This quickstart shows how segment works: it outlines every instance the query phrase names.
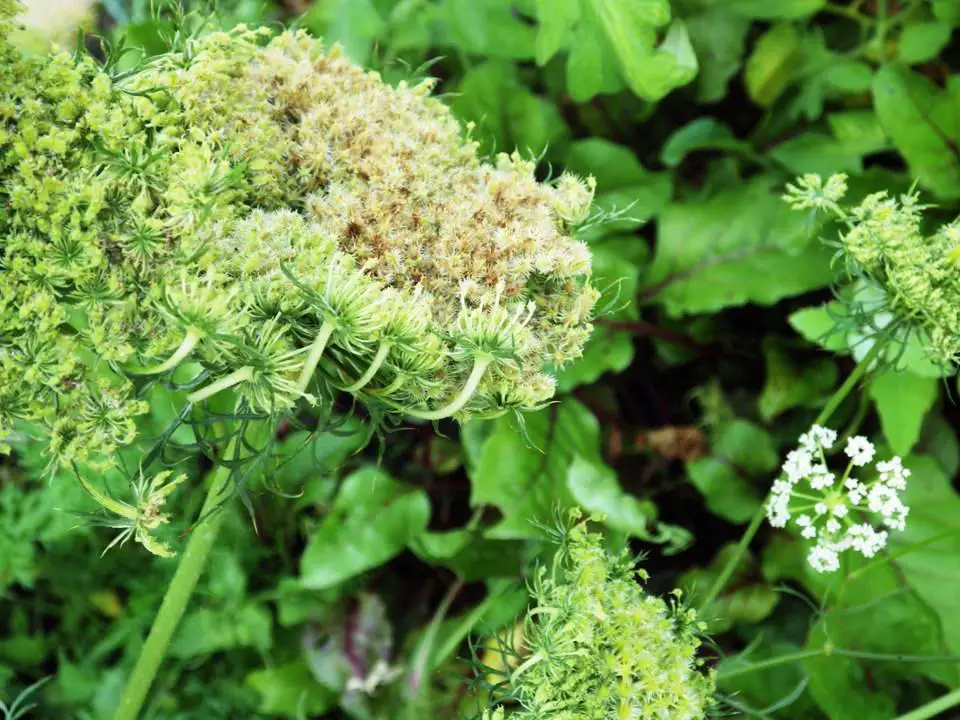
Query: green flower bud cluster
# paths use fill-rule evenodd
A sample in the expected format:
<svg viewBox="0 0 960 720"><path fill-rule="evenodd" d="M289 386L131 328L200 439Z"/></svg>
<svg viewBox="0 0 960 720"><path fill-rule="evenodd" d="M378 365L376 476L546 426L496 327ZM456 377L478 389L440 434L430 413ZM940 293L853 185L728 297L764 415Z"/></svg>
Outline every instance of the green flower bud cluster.
<svg viewBox="0 0 960 720"><path fill-rule="evenodd" d="M785 199L796 209L812 208L825 211L840 219L845 226L838 240L851 278L866 277L881 288L885 295L885 311L904 327L920 333L932 359L949 366L960 360L960 218L942 226L931 234L925 234L922 227L924 206L919 203L917 193L911 192L894 199L885 192L869 194L858 206L846 207L839 205L846 193L845 175L834 175L825 184L816 176L805 176L789 187Z"/></svg>
<svg viewBox="0 0 960 720"><path fill-rule="evenodd" d="M590 253L571 233L588 212L594 185L565 174L550 184L536 181L533 164L515 154L484 163L447 108L430 96L431 82L393 87L302 32L239 29L188 38L180 50L153 60L135 73L113 79L90 59L61 53L27 57L0 39L0 403L0 443L18 419L46 427L54 461L109 464L116 449L137 437L136 416L148 410L140 397L144 382L189 364L207 384L188 397L196 407L220 391L232 390L239 411L274 415L290 411L299 400L318 401L344 390L382 413L428 419L473 417L538 407L554 394L554 372L580 355L598 293L589 283ZM11 0L0 0L0 14L16 12Z"/></svg>
<svg viewBox="0 0 960 720"><path fill-rule="evenodd" d="M669 606L663 599L645 594L637 580L647 579L626 554L612 556L602 548L602 536L588 532L583 522L572 526L549 571L541 566L531 585L535 605L528 610L524 627L524 660L504 682L510 695L518 701L520 709L509 716L518 720L642 720L692 720L704 717L712 701L713 678L700 672L698 631L702 628L693 610ZM484 718L501 718L501 708Z"/></svg>

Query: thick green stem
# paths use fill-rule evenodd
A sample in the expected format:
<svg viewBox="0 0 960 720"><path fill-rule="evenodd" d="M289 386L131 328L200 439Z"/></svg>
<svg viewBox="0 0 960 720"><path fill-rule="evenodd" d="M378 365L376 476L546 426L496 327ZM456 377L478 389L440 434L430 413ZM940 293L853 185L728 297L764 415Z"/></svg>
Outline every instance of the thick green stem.
<svg viewBox="0 0 960 720"><path fill-rule="evenodd" d="M321 327L310 348L308 356L302 369L298 381L298 385L301 391L305 391L309 384L317 367L329 340L335 328L335 324L329 321L325 321Z"/></svg>
<svg viewBox="0 0 960 720"><path fill-rule="evenodd" d="M380 345L376 354L367 369L356 382L343 388L344 391L352 393L358 391L367 385L373 378L382 365L388 354L391 348L391 344L385 342Z"/></svg>
<svg viewBox="0 0 960 720"><path fill-rule="evenodd" d="M253 368L248 366L240 368L205 387L187 396L188 402L195 404L221 391L248 380L252 377Z"/></svg>
<svg viewBox="0 0 960 720"><path fill-rule="evenodd" d="M215 471L200 516L200 522L194 527L175 574L168 587L161 605L112 720L136 720L138 716L186 606L204 569L210 552L215 542L224 514L220 505L228 498L231 491L232 464L220 464ZM242 368L188 397L188 401L195 403L221 390L248 379L252 368ZM309 382L333 328L325 324L311 348L312 367L308 373L306 365L300 377L299 390L303 392ZM245 438L256 447L267 437L273 427L270 420L252 423ZM239 457L242 444L239 433L232 438L224 452L222 459L232 461Z"/></svg>
<svg viewBox="0 0 960 720"><path fill-rule="evenodd" d="M190 329L186 334L178 349L166 360L158 365L137 371L137 374L160 374L172 369L190 354L202 337L195 329Z"/></svg>
<svg viewBox="0 0 960 720"><path fill-rule="evenodd" d="M479 358L475 360L473 368L461 392L448 405L433 411L421 411L409 409L404 409L405 414L416 418L428 420L437 420L450 417L463 408L474 394L487 368L493 360L489 358Z"/></svg>
<svg viewBox="0 0 960 720"><path fill-rule="evenodd" d="M734 573L752 540L761 526L766 514L766 502L762 502L740 540L735 551L711 587L706 597L700 606L703 611L707 610L721 593ZM842 402L856 386L865 373L871 368L885 346L883 340L877 340L841 386L829 399L815 420L813 424L822 425L830 418Z"/></svg>
<svg viewBox="0 0 960 720"><path fill-rule="evenodd" d="M225 514L217 508L230 491L231 468L221 464L215 471L200 515L201 521L196 525L182 554L175 574L169 585L159 610L112 720L136 720L183 613L203 570ZM235 436L225 451L225 457L229 457L235 453L238 440Z"/></svg>
<svg viewBox="0 0 960 720"><path fill-rule="evenodd" d="M960 689L957 689L912 711L898 717L896 720L927 720L936 716L945 711L960 705Z"/></svg>

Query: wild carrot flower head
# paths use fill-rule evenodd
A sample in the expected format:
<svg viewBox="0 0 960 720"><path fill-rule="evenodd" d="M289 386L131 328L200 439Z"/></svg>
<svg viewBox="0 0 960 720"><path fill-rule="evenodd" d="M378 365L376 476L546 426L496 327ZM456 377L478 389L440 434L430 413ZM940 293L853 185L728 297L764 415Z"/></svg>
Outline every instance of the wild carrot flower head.
<svg viewBox="0 0 960 720"><path fill-rule="evenodd" d="M520 720L592 718L663 718L695 720L704 717L713 691L712 678L700 673L697 652L700 643L697 633L701 627L693 610L667 604L663 599L645 594L639 582L647 578L626 554L612 556L602 548L602 537L587 531L585 524L579 523L570 528L550 570L542 566L532 581L533 606L526 615L521 663L504 682L509 693L522 708L511 716Z"/></svg>
<svg viewBox="0 0 960 720"><path fill-rule="evenodd" d="M843 450L848 459L845 470L839 477L829 469L826 451L831 450L838 439L835 431L816 425L800 437L799 447L789 452L782 467L783 477L775 481L767 507L767 517L772 526L782 528L792 524L803 538L815 541L807 556L809 564L817 573L833 572L839 569L841 554L850 549L870 558L886 546L889 530L904 530L909 509L900 498L910 472L899 457L877 462L871 470L875 454L874 445L864 436L849 437Z"/></svg>
<svg viewBox="0 0 960 720"><path fill-rule="evenodd" d="M190 397L197 407L216 392L230 389L245 412L286 413L301 397L321 402L342 389L392 415L463 418L537 406L552 397L554 372L581 353L597 292L589 285L590 253L571 233L588 209L594 186L566 174L551 184L536 181L533 164L514 153L485 163L446 107L430 96L431 82L393 87L302 33L244 29L189 38L183 47L122 78L112 78L88 59L65 54L27 57L0 43L0 225L4 248L0 284L0 441L18 419L40 424L55 438L55 461L108 462L117 447L133 440L143 384L188 364L210 383ZM12 0L0 0L0 15L13 13ZM91 417L92 435L77 423Z"/></svg>
<svg viewBox="0 0 960 720"><path fill-rule="evenodd" d="M887 333L898 333L902 336L918 332L933 361L946 365L955 364L960 357L960 218L942 226L932 233L923 231L923 209L916 192L912 192L896 197L880 192L869 195L857 206L845 206L841 204L846 192L846 176L833 175L825 182L817 175L805 175L789 186L783 199L796 209L812 209L824 212L839 220L843 226L837 245L848 277L876 288L884 299L881 307L869 309L872 316L886 315L893 318L894 326L884 328Z"/></svg>

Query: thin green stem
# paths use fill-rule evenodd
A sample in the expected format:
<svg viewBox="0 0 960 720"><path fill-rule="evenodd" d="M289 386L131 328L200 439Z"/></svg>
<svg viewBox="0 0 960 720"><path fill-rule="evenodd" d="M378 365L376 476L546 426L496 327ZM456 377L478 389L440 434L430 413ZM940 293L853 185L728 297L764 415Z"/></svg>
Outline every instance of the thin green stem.
<svg viewBox="0 0 960 720"><path fill-rule="evenodd" d="M951 692L916 709L900 716L895 720L927 720L936 716L945 711L953 708L960 704L960 689L956 689Z"/></svg>
<svg viewBox="0 0 960 720"><path fill-rule="evenodd" d="M298 385L301 391L305 391L311 380L318 364L325 350L330 337L335 329L335 324L330 321L325 321L316 336L310 348L308 356L302 369L298 381Z"/></svg>
<svg viewBox="0 0 960 720"><path fill-rule="evenodd" d="M754 663L730 670L724 670L722 665L717 674L717 680L720 681L728 680L758 671L780 666L827 654L823 648L815 650L806 650L789 653Z"/></svg>
<svg viewBox="0 0 960 720"><path fill-rule="evenodd" d="M437 420L450 417L463 408L474 394L481 381L486 370L492 361L491 359L478 357L464 386L459 394L449 403L443 407L433 411L421 411L409 409L404 409L405 413L412 417L428 420Z"/></svg>
<svg viewBox="0 0 960 720"><path fill-rule="evenodd" d="M711 587L700 607L705 611L710 607L723 590L735 571L746 551L762 524L766 514L766 504L764 500L760 505L740 540L735 551ZM829 399L813 424L822 425L831 417L841 403L854 388L880 355L884 346L883 341L878 339L841 386Z"/></svg>
<svg viewBox="0 0 960 720"><path fill-rule="evenodd" d="M160 374L172 369L190 354L201 339L201 334L191 327L187 332L177 350L166 360L158 365L135 371L138 374Z"/></svg>
<svg viewBox="0 0 960 720"><path fill-rule="evenodd" d="M382 365L388 354L392 346L390 343L384 342L380 344L377 352L366 371L352 384L342 389L347 392L357 392L367 385L373 378Z"/></svg>
<svg viewBox="0 0 960 720"><path fill-rule="evenodd" d="M236 370L201 389L192 393L187 396L187 401L193 404L198 403L212 396L221 391L243 382L247 381L252 377L253 371L252 367L246 366Z"/></svg>

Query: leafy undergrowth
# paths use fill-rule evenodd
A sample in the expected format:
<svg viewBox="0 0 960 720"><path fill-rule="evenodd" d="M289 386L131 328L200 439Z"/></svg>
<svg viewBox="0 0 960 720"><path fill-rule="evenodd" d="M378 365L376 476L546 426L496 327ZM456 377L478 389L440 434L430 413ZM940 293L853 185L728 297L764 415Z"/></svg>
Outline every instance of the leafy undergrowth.
<svg viewBox="0 0 960 720"><path fill-rule="evenodd" d="M918 189L930 230L954 218L960 201L960 4L950 0L300 0L274 4L223 0L213 23L297 23L393 81L438 76L440 93L488 153L516 148L538 160L543 177L565 170L597 178L596 215L579 233L590 244L602 311L582 359L559 375L557 401L536 413L457 425L411 424L369 441L369 417L345 404L322 427L282 427L268 477L229 507L221 541L164 662L144 718L471 718L489 698L481 666L524 662L496 652L489 638L515 632L535 563L550 556L558 509L576 506L600 516L610 547L643 552L648 592L664 595L677 586L707 625L702 657L717 670L717 716L888 720L960 685L960 500L954 483L960 464L954 380L910 337L839 406L829 425L846 435L862 434L912 470L903 500L911 509L907 524L873 560L849 556L836 574L817 574L805 560L809 545L796 531L763 526L715 598L709 594L800 436L864 354L862 316L871 288L835 287L843 269L835 257L839 223L814 223L781 201L786 183L802 173L845 173L853 203L873 192ZM7 704L45 677L8 716L96 719L110 717L177 562L128 544L101 554L117 532L96 523L95 505L66 471L47 479L45 449L24 427L13 439L14 454L0 466L0 700ZM105 0L87 16L87 45L106 58L120 41L156 54L167 48L175 18L141 0ZM180 462L190 481L176 493L171 545L182 546L203 501L204 461ZM172 391L157 389L150 422L160 429L169 420ZM108 486L123 497L122 479L107 477Z"/></svg>

